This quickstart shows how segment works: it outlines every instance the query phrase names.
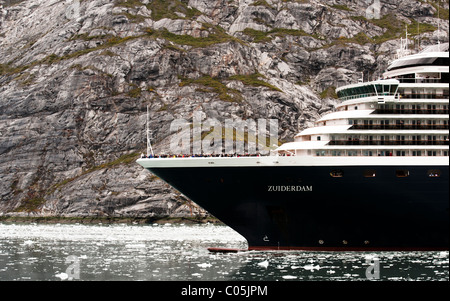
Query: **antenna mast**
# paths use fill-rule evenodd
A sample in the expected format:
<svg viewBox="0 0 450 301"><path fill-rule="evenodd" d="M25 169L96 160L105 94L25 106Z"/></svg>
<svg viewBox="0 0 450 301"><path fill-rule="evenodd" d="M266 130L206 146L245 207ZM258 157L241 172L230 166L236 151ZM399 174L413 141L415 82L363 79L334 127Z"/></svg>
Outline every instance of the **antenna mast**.
<svg viewBox="0 0 450 301"><path fill-rule="evenodd" d="M398 59L410 54L410 51L408 45L408 26L406 23L405 28L406 28L405 39L401 38L400 39L400 49L397 50L397 59Z"/></svg>
<svg viewBox="0 0 450 301"><path fill-rule="evenodd" d="M152 150L151 141L150 134L151 134L149 126L149 107L147 104L147 126L146 130L147 140L147 157L149 157L151 152L152 157L154 157L153 148Z"/></svg>

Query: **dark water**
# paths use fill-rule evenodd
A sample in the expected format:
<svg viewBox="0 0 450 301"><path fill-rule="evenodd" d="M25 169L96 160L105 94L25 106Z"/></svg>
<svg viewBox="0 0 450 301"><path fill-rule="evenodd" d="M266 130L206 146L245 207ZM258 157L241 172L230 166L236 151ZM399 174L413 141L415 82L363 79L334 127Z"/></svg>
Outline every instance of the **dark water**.
<svg viewBox="0 0 450 301"><path fill-rule="evenodd" d="M248 246L243 238L228 227L208 224L204 225L80 225L0 224L0 280L47 280L52 281L71 280L84 281L135 280L154 281L158 280L173 281L227 281L231 280L256 281L297 281L301 280L336 281L359 281L363 280L398 281L449 281L449 252L254 252L223 254L209 253L207 247L224 247L244 249Z"/></svg>

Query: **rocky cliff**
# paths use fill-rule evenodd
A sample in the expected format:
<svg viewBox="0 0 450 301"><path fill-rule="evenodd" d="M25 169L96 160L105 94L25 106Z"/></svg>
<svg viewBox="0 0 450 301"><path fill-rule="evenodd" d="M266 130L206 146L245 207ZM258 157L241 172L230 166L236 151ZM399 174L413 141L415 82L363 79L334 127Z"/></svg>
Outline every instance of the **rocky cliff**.
<svg viewBox="0 0 450 301"><path fill-rule="evenodd" d="M379 76L393 56L407 27L413 47L448 41L448 1L374 0L131 0L9 0L0 2L0 215L101 216L188 216L205 213L189 200L135 163L135 159L146 150L146 124L148 107L153 146L156 153L170 153L169 142L174 133L169 127L176 118L192 121L194 112L202 112L203 119L214 118L222 122L226 119L278 119L279 141L287 141L321 115L333 110L335 102L335 87L356 81L363 76L365 80Z"/></svg>

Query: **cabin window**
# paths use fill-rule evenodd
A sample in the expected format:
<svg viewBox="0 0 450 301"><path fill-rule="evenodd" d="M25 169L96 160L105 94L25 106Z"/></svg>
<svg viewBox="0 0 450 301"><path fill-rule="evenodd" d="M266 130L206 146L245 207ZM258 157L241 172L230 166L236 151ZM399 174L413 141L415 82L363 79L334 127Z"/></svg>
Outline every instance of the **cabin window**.
<svg viewBox="0 0 450 301"><path fill-rule="evenodd" d="M344 174L343 170L338 169L336 170L332 170L330 173L331 177L337 178L345 176L344 175Z"/></svg>
<svg viewBox="0 0 450 301"><path fill-rule="evenodd" d="M363 174L364 176L364 177L368 178L375 177L376 175L376 171L372 169L368 170L364 170Z"/></svg>
<svg viewBox="0 0 450 301"><path fill-rule="evenodd" d="M317 141L321 141L321 136L317 136Z"/></svg>
<svg viewBox="0 0 450 301"><path fill-rule="evenodd" d="M396 177L401 178L410 176L409 175L409 170L406 170L402 169L400 170L396 170Z"/></svg>
<svg viewBox="0 0 450 301"><path fill-rule="evenodd" d="M433 178L440 177L441 175L441 171L437 169L432 169L427 171L427 176L431 178Z"/></svg>

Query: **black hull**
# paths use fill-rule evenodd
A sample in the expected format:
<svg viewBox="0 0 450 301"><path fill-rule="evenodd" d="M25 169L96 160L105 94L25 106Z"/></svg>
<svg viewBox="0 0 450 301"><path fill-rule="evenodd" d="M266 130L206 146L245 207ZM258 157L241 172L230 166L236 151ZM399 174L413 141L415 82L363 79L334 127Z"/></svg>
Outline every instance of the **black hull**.
<svg viewBox="0 0 450 301"><path fill-rule="evenodd" d="M373 166L369 167L355 166L341 167L293 166L279 167L212 167L150 168L151 171L246 238L250 249L311 250L449 250L449 201L448 166L400 166ZM330 171L334 169L341 169L344 173L344 177L330 177ZM362 175L366 169L376 170L376 177L367 178ZM427 172L431 169L440 169L440 177L428 177ZM409 171L409 177L396 177L396 171L400 169Z"/></svg>

